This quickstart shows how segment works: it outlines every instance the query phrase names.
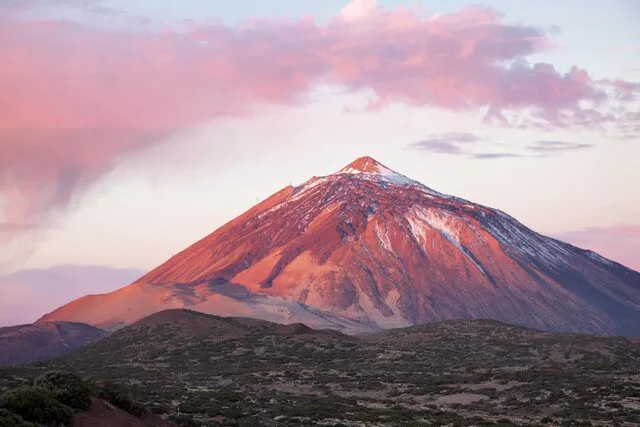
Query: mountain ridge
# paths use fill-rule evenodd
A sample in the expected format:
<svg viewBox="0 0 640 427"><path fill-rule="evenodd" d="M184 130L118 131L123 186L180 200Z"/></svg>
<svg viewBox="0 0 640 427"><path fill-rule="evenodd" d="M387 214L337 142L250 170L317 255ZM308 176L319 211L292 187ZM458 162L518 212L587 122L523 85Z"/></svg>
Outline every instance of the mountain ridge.
<svg viewBox="0 0 640 427"><path fill-rule="evenodd" d="M384 166L370 157L361 157L334 174L310 179L298 187L287 186L179 253L127 287L110 294L81 298L45 316L41 320L77 320L107 328L131 323L147 314L166 308L184 307L221 315L251 316L280 323L299 322L354 333L437 321L453 318L490 318L546 330L637 336L640 332L640 274L596 254L534 232L504 212L440 193Z"/></svg>
<svg viewBox="0 0 640 427"><path fill-rule="evenodd" d="M103 337L105 333L101 330L90 325L76 322L61 322L43 322L35 324L26 324L0 328L0 366L6 365L26 363L47 359L69 353L87 344Z"/></svg>

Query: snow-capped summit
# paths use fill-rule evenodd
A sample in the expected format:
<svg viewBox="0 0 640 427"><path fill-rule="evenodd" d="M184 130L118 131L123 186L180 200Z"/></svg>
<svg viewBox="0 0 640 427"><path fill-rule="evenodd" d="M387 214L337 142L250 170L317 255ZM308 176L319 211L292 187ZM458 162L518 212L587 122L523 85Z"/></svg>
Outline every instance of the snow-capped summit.
<svg viewBox="0 0 640 427"><path fill-rule="evenodd" d="M376 174L391 173L395 173L371 157L367 156L363 156L358 158L340 170L338 173L349 173L354 174L367 173Z"/></svg>
<svg viewBox="0 0 640 427"><path fill-rule="evenodd" d="M421 185L420 183L394 171L369 156L364 156L358 158L337 172L337 174L343 174L362 175L366 177L380 180L384 182L407 185Z"/></svg>
<svg viewBox="0 0 640 427"><path fill-rule="evenodd" d="M87 296L73 302L44 317L43 321L78 321L107 328L130 323L157 311L182 307L224 316L250 316L282 323L301 322L311 326L357 332L458 318L487 318L547 330L640 336L640 273L587 251L536 233L503 212L430 190L368 157L361 157L333 175L312 179L297 187L286 187L181 252L128 287L107 295Z"/></svg>

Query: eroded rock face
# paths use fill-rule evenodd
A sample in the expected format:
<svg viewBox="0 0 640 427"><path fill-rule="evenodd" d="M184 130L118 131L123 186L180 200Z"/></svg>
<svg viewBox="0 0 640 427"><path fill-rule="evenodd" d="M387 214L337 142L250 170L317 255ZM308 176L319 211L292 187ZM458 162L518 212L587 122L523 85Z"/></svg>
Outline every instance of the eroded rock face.
<svg viewBox="0 0 640 427"><path fill-rule="evenodd" d="M370 157L361 157L334 175L313 178L302 185L284 189L156 268L131 286L103 296L86 297L45 316L43 320L76 320L106 327L130 323L150 313L172 307L185 307L221 315L251 316L286 323L299 321L317 327L331 327L351 332L410 325L454 318L489 318L549 330L631 335L640 335L640 274L590 252L536 233L500 211L436 192L383 166Z"/></svg>

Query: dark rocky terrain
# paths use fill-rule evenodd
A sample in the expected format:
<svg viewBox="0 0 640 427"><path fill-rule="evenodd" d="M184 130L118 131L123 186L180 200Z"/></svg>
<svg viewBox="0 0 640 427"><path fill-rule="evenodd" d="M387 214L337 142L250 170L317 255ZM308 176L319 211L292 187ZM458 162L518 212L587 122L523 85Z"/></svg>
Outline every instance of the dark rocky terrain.
<svg viewBox="0 0 640 427"><path fill-rule="evenodd" d="M155 412L186 426L257 426L318 425L377 426L422 425L484 425L635 426L640 424L640 346L624 338L542 332L489 320L454 320L351 337L334 331L316 331L301 325L284 326L254 319L222 318L184 310L169 310L154 315L55 361L30 366L0 369L0 388L16 387L28 382L44 370L59 368L73 370L93 380L126 382L134 398Z"/></svg>
<svg viewBox="0 0 640 427"><path fill-rule="evenodd" d="M104 336L104 331L87 324L67 322L54 322L48 323L29 324L0 328L0 366L5 365L30 362L47 359L68 353Z"/></svg>

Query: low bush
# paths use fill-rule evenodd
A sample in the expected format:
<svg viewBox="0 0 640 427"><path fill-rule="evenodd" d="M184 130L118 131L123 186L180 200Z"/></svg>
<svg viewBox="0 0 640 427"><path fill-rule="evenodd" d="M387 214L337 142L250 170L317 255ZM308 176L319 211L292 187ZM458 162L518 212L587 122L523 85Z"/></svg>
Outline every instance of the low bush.
<svg viewBox="0 0 640 427"><path fill-rule="evenodd" d="M72 409L56 400L50 392L44 389L35 387L21 387L9 391L0 397L0 407L14 414L21 416L24 420L34 422L43 425L62 425L67 426L71 424L74 414Z"/></svg>
<svg viewBox="0 0 640 427"><path fill-rule="evenodd" d="M75 374L69 372L57 371L53 371L43 374L35 379L34 386L50 391L56 400L74 409L83 410L88 410L91 405L91 390L88 384L82 378Z"/></svg>
<svg viewBox="0 0 640 427"><path fill-rule="evenodd" d="M173 414L168 417L168 420L176 424L181 427L199 427L201 424L195 421L191 416L183 414Z"/></svg>
<svg viewBox="0 0 640 427"><path fill-rule="evenodd" d="M0 427L36 427L36 425L26 421L21 417L17 415L12 413L5 409L0 409Z"/></svg>
<svg viewBox="0 0 640 427"><path fill-rule="evenodd" d="M129 392L121 385L110 382L103 382L99 388L98 397L105 399L115 406L128 412L135 416L139 417L147 412L146 408L137 402L133 400Z"/></svg>

